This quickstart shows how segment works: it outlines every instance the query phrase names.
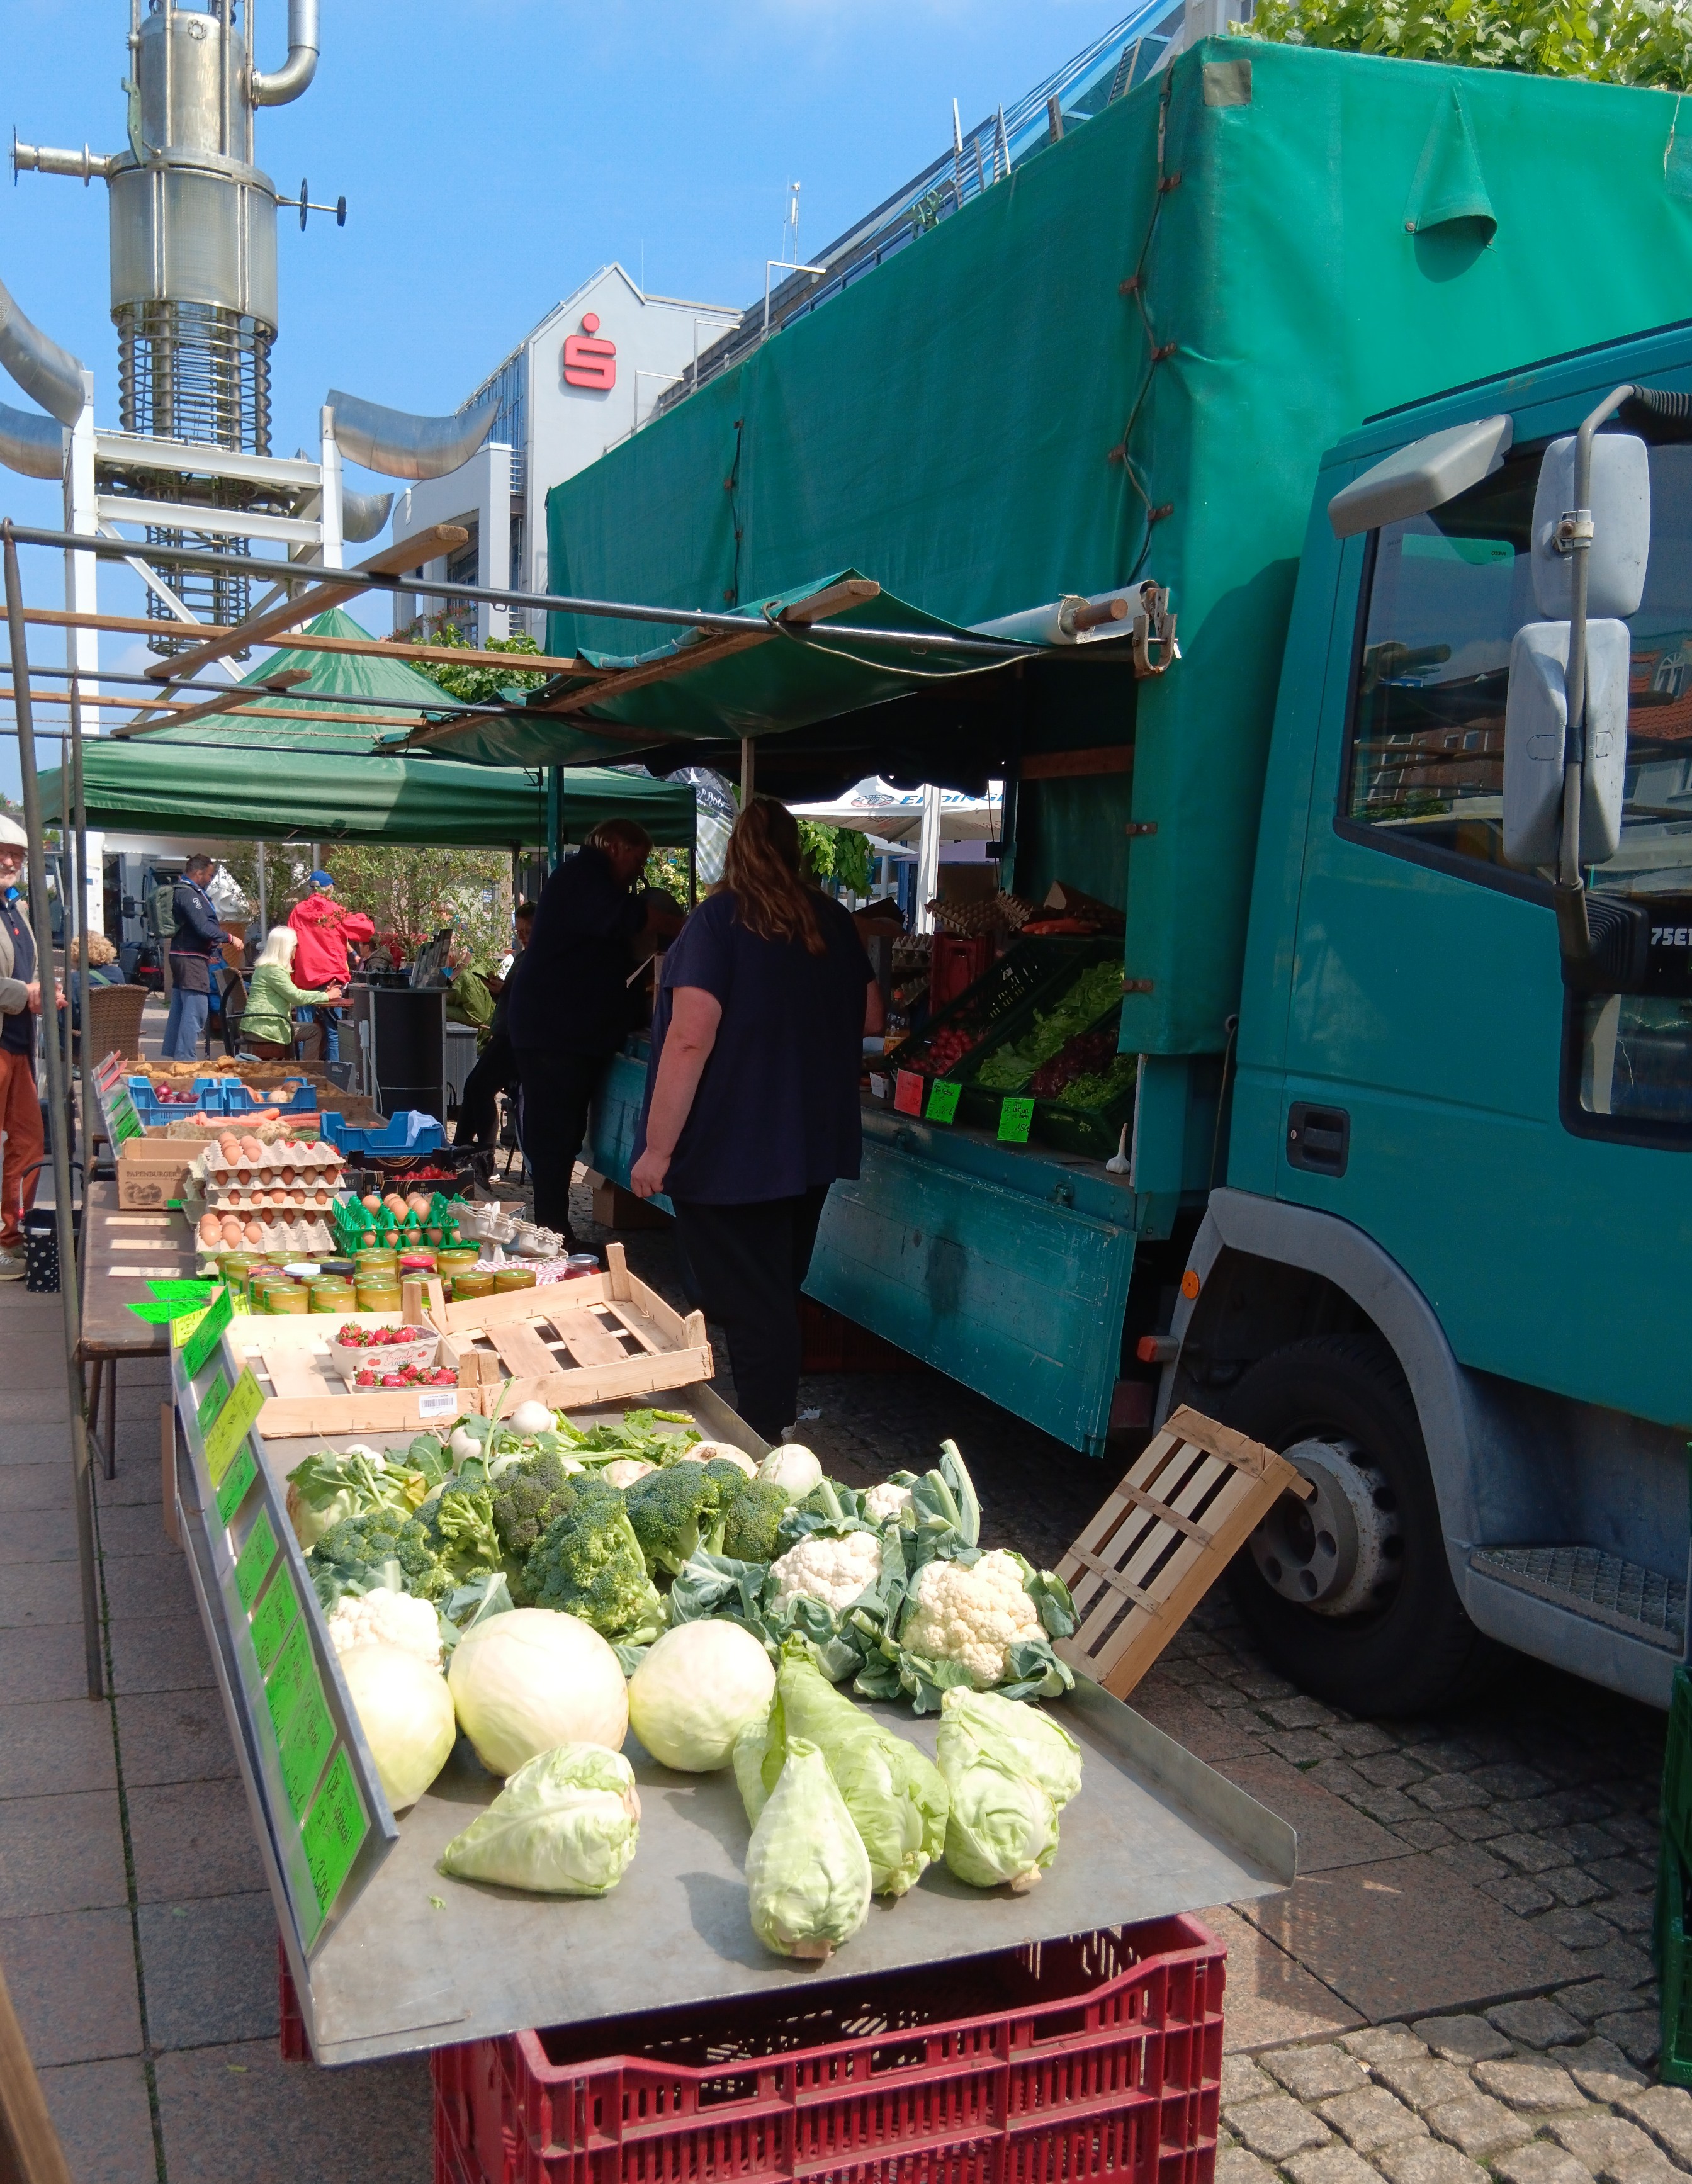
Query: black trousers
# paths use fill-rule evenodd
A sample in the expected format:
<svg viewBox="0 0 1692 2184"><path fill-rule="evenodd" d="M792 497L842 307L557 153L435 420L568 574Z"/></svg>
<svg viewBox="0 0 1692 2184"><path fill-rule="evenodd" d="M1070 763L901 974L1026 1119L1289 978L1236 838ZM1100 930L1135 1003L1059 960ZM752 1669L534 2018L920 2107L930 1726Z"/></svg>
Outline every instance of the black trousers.
<svg viewBox="0 0 1692 2184"><path fill-rule="evenodd" d="M522 1049L517 1050L517 1072L521 1090L519 1137L533 1184L533 1211L536 1223L572 1239L569 1195L573 1165L584 1145L591 1097L610 1056L603 1055L585 1056Z"/></svg>
<svg viewBox="0 0 1692 2184"><path fill-rule="evenodd" d="M724 1206L673 1199L684 1261L683 1279L693 1301L726 1331L739 1412L764 1440L773 1443L796 1419L801 1357L800 1292L808 1270L829 1186L824 1185L792 1198Z"/></svg>
<svg viewBox="0 0 1692 2184"><path fill-rule="evenodd" d="M465 1082L454 1142L456 1146L491 1145L494 1141L497 1125L496 1094L514 1089L518 1082L518 1061L507 1034L496 1031L491 1035Z"/></svg>

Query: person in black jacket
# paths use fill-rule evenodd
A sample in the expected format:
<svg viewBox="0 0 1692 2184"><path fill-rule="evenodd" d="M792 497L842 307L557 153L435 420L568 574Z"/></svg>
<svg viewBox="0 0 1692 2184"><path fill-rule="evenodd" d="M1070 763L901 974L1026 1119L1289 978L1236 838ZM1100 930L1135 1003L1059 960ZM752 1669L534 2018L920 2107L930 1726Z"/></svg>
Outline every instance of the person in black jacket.
<svg viewBox="0 0 1692 2184"><path fill-rule="evenodd" d="M653 845L645 830L629 819L602 821L589 831L580 850L550 873L538 900L533 933L512 984L506 1017L521 1089L520 1139L533 1184L535 1222L577 1246L570 1224L569 1194L573 1166L585 1136L590 1099L601 1073L632 1027L634 1005L628 983L635 964L631 943L649 921L649 903L634 888Z"/></svg>
<svg viewBox="0 0 1692 2184"><path fill-rule="evenodd" d="M200 853L188 859L183 878L175 886L172 901L174 928L169 940L172 991L162 1052L165 1060L192 1060L197 1056L209 1010L211 991L210 964L221 955L226 937L205 889L215 870L214 860Z"/></svg>
<svg viewBox="0 0 1692 2184"><path fill-rule="evenodd" d="M517 1058L510 1034L509 1018L514 987L523 963L536 913L534 904L520 902L514 914L515 954L509 971L498 988L488 1039L464 1084L454 1142L455 1146L493 1145L496 1131L496 1095L516 1090L519 1081Z"/></svg>

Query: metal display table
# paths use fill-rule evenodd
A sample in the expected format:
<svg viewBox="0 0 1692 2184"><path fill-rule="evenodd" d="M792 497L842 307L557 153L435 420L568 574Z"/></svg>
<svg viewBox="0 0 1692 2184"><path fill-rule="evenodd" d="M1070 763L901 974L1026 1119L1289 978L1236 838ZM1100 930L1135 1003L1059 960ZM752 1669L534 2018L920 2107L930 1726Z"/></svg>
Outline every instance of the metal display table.
<svg viewBox="0 0 1692 2184"><path fill-rule="evenodd" d="M628 1740L644 1808L639 1852L619 1886L603 1900L557 1899L442 1879L434 1861L500 1786L461 1746L430 1791L396 1824L383 1796L285 1513L285 1473L318 1442L264 1442L242 1433L241 1360L211 1320L173 1359L181 1443L177 1468L179 1519L307 2032L319 2062L343 2064L556 2025L960 1958L1272 1892L1293 1880L1297 1838L1287 1825L1099 1688L1082 1684L1060 1710L1086 1752L1083 1790L1065 1811L1057 1864L1028 1897L968 1890L937 1865L896 1906L880 1903L826 1975L766 1952L751 1931L742 1869L749 1832L731 1772L692 1776L668 1772ZM710 1435L761 1447L708 1387L695 1384L669 1399ZM872 1709L932 1754L937 1723L891 1706Z"/></svg>

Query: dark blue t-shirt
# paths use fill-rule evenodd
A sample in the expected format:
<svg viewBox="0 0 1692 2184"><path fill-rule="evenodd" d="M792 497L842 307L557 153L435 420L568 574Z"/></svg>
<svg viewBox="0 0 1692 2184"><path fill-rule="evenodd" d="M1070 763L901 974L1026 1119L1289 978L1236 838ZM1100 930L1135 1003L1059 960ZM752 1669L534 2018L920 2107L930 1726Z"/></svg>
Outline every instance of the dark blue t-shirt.
<svg viewBox="0 0 1692 2184"><path fill-rule="evenodd" d="M874 975L858 933L845 910L827 897L814 898L826 952L812 956L801 940L770 941L752 935L737 918L734 896L725 889L695 910L665 957L654 1015L646 1093L635 1137L634 1160L645 1150L647 1115L678 985L703 989L720 1002L723 1015L663 1185L670 1196L712 1204L748 1203L794 1196L860 1172L861 1126L858 1094L866 986Z"/></svg>

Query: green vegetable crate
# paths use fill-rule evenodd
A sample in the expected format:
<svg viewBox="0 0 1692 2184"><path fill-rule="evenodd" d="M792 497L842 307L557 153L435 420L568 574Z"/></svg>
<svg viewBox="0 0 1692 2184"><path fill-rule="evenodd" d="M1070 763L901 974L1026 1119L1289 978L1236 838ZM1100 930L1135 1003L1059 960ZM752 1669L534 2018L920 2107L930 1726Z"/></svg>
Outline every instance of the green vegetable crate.
<svg viewBox="0 0 1692 2184"><path fill-rule="evenodd" d="M1692 2088L1692 1956L1689 1955L1688 1934L1692 1920L1692 1680L1684 1668L1676 1669L1672 1685L1661 1797L1661 1840L1654 1936L1661 1985L1661 2080L1664 2084Z"/></svg>
<svg viewBox="0 0 1692 2184"><path fill-rule="evenodd" d="M1004 1098L1025 1095L1038 1067L1055 1058L1076 1039L1120 1023L1121 994L1118 944L1110 941L1106 952L1070 964L1060 976L1005 1016L989 1035L956 1066L964 1082L958 1108L959 1119L977 1128L997 1131ZM1096 1109L1071 1106L1059 1095L1036 1098L1032 1135L1057 1150L1102 1159L1116 1150L1123 1123L1131 1117L1136 1084L1131 1076L1112 1099ZM1083 979L1097 972L1101 994L1108 994L1097 1007L1082 1006L1060 1043L1019 1084L997 1087L980 1082L983 1069L1037 1032L1040 1020L1059 1011Z"/></svg>
<svg viewBox="0 0 1692 2184"><path fill-rule="evenodd" d="M376 1246L401 1250L417 1247L440 1248L460 1244L458 1221L465 1201L434 1193L426 1215L420 1216L410 1207L402 1223L384 1203L372 1212L355 1195L336 1201L332 1209L338 1250L349 1256L365 1246L365 1237L373 1233ZM439 1230L439 1244L430 1243L428 1230Z"/></svg>
<svg viewBox="0 0 1692 2184"><path fill-rule="evenodd" d="M1050 936L1016 940L989 969L936 1014L923 1034L889 1056L896 1067L945 1078L958 1078L1026 1021L1035 1004L1050 1005L1078 976L1097 963L1120 960L1121 942L1109 936L1079 937Z"/></svg>

